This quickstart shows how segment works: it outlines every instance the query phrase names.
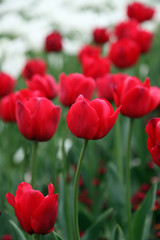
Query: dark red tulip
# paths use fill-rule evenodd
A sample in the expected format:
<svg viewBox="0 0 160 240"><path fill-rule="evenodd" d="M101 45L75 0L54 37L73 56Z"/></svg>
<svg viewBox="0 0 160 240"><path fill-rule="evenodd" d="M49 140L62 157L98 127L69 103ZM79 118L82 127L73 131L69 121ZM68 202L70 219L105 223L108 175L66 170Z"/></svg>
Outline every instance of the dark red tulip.
<svg viewBox="0 0 160 240"><path fill-rule="evenodd" d="M57 31L55 31L53 32L46 37L45 42L45 50L48 52L57 52L61 51L63 46L62 43L62 35Z"/></svg>
<svg viewBox="0 0 160 240"><path fill-rule="evenodd" d="M93 38L95 43L99 44L103 44L109 41L109 31L108 33L107 28L95 28L93 32Z"/></svg>
<svg viewBox="0 0 160 240"><path fill-rule="evenodd" d="M81 94L77 99L76 101L71 107L68 112L67 117L67 124L71 132L76 136L80 138L89 139L87 140L95 139L99 139L105 137L108 132L110 131L113 126L114 125L119 113L120 109L120 107L114 111L110 103L106 100L97 98L91 101L85 99Z"/></svg>
<svg viewBox="0 0 160 240"><path fill-rule="evenodd" d="M8 234L2 236L2 240L13 240L12 236Z"/></svg>
<svg viewBox="0 0 160 240"><path fill-rule="evenodd" d="M141 22L152 19L154 15L155 11L155 9L151 7L149 7L140 2L136 2L136 1L128 5L127 12L128 17L134 19L135 19L139 22Z"/></svg>
<svg viewBox="0 0 160 240"><path fill-rule="evenodd" d="M132 40L136 40L137 39L137 35L139 30L139 25L137 21L133 19L132 19L130 20L129 20L121 22L116 25L115 30L114 32L118 39L124 38L128 38Z"/></svg>
<svg viewBox="0 0 160 240"><path fill-rule="evenodd" d="M16 116L18 128L22 135L28 139L30 140L43 141L48 141L54 134L58 126L61 110L59 106L55 106L51 101L46 98L42 98L34 97L25 102L19 101L17 101L16 106Z"/></svg>
<svg viewBox="0 0 160 240"><path fill-rule="evenodd" d="M40 59L36 58L38 59L34 58L36 59L32 59L27 62L24 67L22 72L22 76L27 79L30 80L31 80L32 76L36 74L43 75L45 74L46 70L46 64L44 60Z"/></svg>
<svg viewBox="0 0 160 240"><path fill-rule="evenodd" d="M119 73L115 74L107 74L100 78L98 78L96 82L97 86L97 93L99 98L104 98L108 100L109 101L113 101L113 89L115 89L117 88L119 84L121 84L124 79L128 76L127 74Z"/></svg>
<svg viewBox="0 0 160 240"><path fill-rule="evenodd" d="M88 45L84 45L86 46L83 46L79 52L78 57L79 61L82 63L84 59L84 58L89 57L91 57L96 58L100 56L101 51L100 47L96 46Z"/></svg>
<svg viewBox="0 0 160 240"><path fill-rule="evenodd" d="M148 77L143 84L138 78L129 76L118 86L117 90L114 91L114 100L117 107L121 104L121 112L122 114L132 118L138 118L143 116L149 113L155 109L158 106L159 102L160 91L158 88L154 87L150 87L150 81Z"/></svg>
<svg viewBox="0 0 160 240"><path fill-rule="evenodd" d="M6 96L7 95L12 92L13 92L15 85L16 82L15 79L12 78L12 77L5 73L1 72L0 73L0 97Z"/></svg>
<svg viewBox="0 0 160 240"><path fill-rule="evenodd" d="M15 198L11 193L7 193L6 197L9 204L14 208L15 212L15 214L23 230L27 232L29 234L47 234L53 231L54 229L54 225L57 217L58 209L58 194L53 194L54 192L54 188L53 184L50 183L48 186L48 194L45 198L44 196L41 192L37 190L33 190L30 184L23 182L18 185Z"/></svg>
<svg viewBox="0 0 160 240"><path fill-rule="evenodd" d="M153 33L150 32L145 30L139 30L137 37L136 42L139 44L141 53L145 53L149 51L151 47L153 40L153 35L154 37Z"/></svg>
<svg viewBox="0 0 160 240"><path fill-rule="evenodd" d="M125 68L130 67L137 63L137 62L139 58L140 52L140 48L138 44L136 42L126 38L122 38L124 39L121 39L116 42L112 43L112 44L110 47L109 53L109 57L113 64L117 67L121 68Z"/></svg>
<svg viewBox="0 0 160 240"><path fill-rule="evenodd" d="M85 75L77 73L69 74L67 77L63 72L60 76L60 78L58 90L58 94L60 102L65 106L70 106L74 103L76 99L80 94L84 95L84 97L90 100L91 100L95 87L95 82L92 78L84 76Z"/></svg>
<svg viewBox="0 0 160 240"><path fill-rule="evenodd" d="M38 90L44 94L44 96L50 99L56 98L55 97L57 93L57 85L56 81L53 76L52 76L48 74L44 74L43 76L36 74L32 77L32 79L28 81L28 79L26 82L29 89L33 91Z"/></svg>
<svg viewBox="0 0 160 240"><path fill-rule="evenodd" d="M110 72L110 68L111 66L110 61L107 57L101 58L102 57L94 58L88 57L87 59L87 57L85 58L84 59L82 63L82 68L83 74L89 77L91 77L95 79L95 80L100 77L101 77Z"/></svg>
<svg viewBox="0 0 160 240"><path fill-rule="evenodd" d="M147 144L148 151L149 151L155 164L159 166L160 168L160 118L153 118L155 119L151 119L147 124L145 130L146 131L148 135Z"/></svg>

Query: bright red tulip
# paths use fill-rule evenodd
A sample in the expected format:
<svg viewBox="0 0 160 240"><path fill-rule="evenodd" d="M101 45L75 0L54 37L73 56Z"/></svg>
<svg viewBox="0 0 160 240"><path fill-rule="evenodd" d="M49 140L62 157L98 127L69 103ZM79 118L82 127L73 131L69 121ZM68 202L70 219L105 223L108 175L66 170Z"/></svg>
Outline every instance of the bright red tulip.
<svg viewBox="0 0 160 240"><path fill-rule="evenodd" d="M95 87L95 82L92 78L84 76L85 75L77 73L69 74L67 77L63 72L60 76L59 86L58 90L58 94L60 102L65 106L71 106L75 101L80 94L84 95L84 97L90 100L91 100Z"/></svg>
<svg viewBox="0 0 160 240"><path fill-rule="evenodd" d="M99 139L105 137L108 132L110 131L113 126L114 125L119 113L120 109L120 107L115 110L117 111L114 111L111 105L107 100L98 98L91 101L85 99L81 94L77 99L76 101L71 107L68 112L67 117L67 124L71 132L76 136L80 138L89 139L87 140L95 139Z"/></svg>
<svg viewBox="0 0 160 240"><path fill-rule="evenodd" d="M88 45L84 45L86 46L83 46L79 52L78 57L79 61L82 63L84 59L84 58L89 57L91 57L96 58L100 56L101 52L101 51L100 47L96 46Z"/></svg>
<svg viewBox="0 0 160 240"><path fill-rule="evenodd" d="M62 37L60 33L56 31L53 32L46 37L45 42L45 50L48 52L57 52L61 51L63 46L62 43Z"/></svg>
<svg viewBox="0 0 160 240"><path fill-rule="evenodd" d="M27 62L24 67L22 72L22 76L27 79L29 80L31 79L33 75L37 74L42 75L44 75L46 71L46 64L44 60L40 59L36 58L38 59L32 59Z"/></svg>
<svg viewBox="0 0 160 240"><path fill-rule="evenodd" d="M30 140L43 141L48 141L54 134L58 126L61 110L59 106L55 106L51 101L46 98L42 98L34 97L23 103L22 101L17 101L16 106L16 116L18 128L22 135L28 139Z"/></svg>
<svg viewBox="0 0 160 240"><path fill-rule="evenodd" d="M140 52L140 48L138 44L136 42L126 38L123 38L114 43L110 46L109 57L113 64L118 67L121 68L126 68L131 66L137 63L137 62L139 58Z"/></svg>
<svg viewBox="0 0 160 240"><path fill-rule="evenodd" d="M44 94L44 96L50 99L56 98L55 97L57 93L57 85L56 81L53 76L52 76L48 74L44 74L43 76L36 74L32 77L32 79L28 81L28 79L26 82L29 89L34 91L37 90L38 90Z"/></svg>
<svg viewBox="0 0 160 240"><path fill-rule="evenodd" d="M160 91L158 88L154 87L150 87L150 81L148 77L143 84L138 78L134 77L127 77L118 87L114 92L114 100L117 107L121 104L121 112L122 114L132 118L139 118L149 113L155 109L158 105L160 101Z"/></svg>
<svg viewBox="0 0 160 240"><path fill-rule="evenodd" d="M7 95L13 91L15 86L16 81L12 77L5 73L1 72L0 73L0 97L6 96Z"/></svg>
<svg viewBox="0 0 160 240"><path fill-rule="evenodd" d="M107 74L100 78L98 78L96 82L97 86L97 93L99 98L104 98L108 100L109 101L113 101L113 89L117 89L118 85L122 83L122 81L129 75L121 73L116 73L118 74Z"/></svg>
<svg viewBox="0 0 160 240"><path fill-rule="evenodd" d="M155 119L151 119L147 124L145 130L146 131L148 135L147 144L148 151L149 151L155 164L159 166L160 168L160 118L153 118Z"/></svg>
<svg viewBox="0 0 160 240"><path fill-rule="evenodd" d="M27 232L29 234L47 234L53 231L54 229L54 225L57 217L58 209L58 194L53 194L54 192L54 188L53 184L50 183L48 186L48 194L45 198L44 196L40 191L32 189L31 185L25 182L23 182L18 185L15 198L11 193L7 193L6 197L9 204L14 208L15 212L15 214L23 230Z"/></svg>
<svg viewBox="0 0 160 240"><path fill-rule="evenodd" d="M93 38L95 43L99 44L103 44L109 41L109 33L106 28L95 28L93 32Z"/></svg>
<svg viewBox="0 0 160 240"><path fill-rule="evenodd" d="M128 17L131 18L135 19L139 22L141 22L152 19L154 15L155 11L155 9L151 7L149 7L143 4L144 3L136 2L136 1L128 5L127 12Z"/></svg>
<svg viewBox="0 0 160 240"><path fill-rule="evenodd" d="M87 58L88 57L84 58L83 62L82 63L82 68L83 74L89 77L91 77L95 79L95 80L99 77L101 77L110 72L110 69L111 65L110 61L107 57L101 58L102 57L93 58L89 57Z"/></svg>

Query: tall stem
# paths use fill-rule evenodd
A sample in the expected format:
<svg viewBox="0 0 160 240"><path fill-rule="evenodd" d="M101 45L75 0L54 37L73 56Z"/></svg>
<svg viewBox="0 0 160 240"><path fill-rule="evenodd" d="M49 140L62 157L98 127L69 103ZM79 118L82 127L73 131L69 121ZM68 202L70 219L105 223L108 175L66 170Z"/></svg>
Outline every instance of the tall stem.
<svg viewBox="0 0 160 240"><path fill-rule="evenodd" d="M35 174L36 176L35 172L35 168L36 156L38 144L38 142L33 142L32 149L31 164L31 184L34 189L35 179Z"/></svg>
<svg viewBox="0 0 160 240"><path fill-rule="evenodd" d="M131 184L130 179L130 166L131 150L131 142L133 127L133 120L135 119L130 119L130 123L129 127L128 138L127 150L126 161L126 205L128 225L128 239L131 240L131 223L132 219L131 212L131 204L130 199L131 195L130 184Z"/></svg>
<svg viewBox="0 0 160 240"><path fill-rule="evenodd" d="M88 140L84 140L81 152L79 159L77 168L74 182L74 222L75 236L75 240L80 240L79 232L78 215L78 184L80 175L81 165L82 167L82 162L85 152L87 146Z"/></svg>
<svg viewBox="0 0 160 240"><path fill-rule="evenodd" d="M123 173L124 175L123 170L123 164L122 153L122 149L120 135L121 135L120 128L120 117L119 115L115 125L116 136L115 138L116 152L117 166L119 174L120 179L123 181L124 180Z"/></svg>

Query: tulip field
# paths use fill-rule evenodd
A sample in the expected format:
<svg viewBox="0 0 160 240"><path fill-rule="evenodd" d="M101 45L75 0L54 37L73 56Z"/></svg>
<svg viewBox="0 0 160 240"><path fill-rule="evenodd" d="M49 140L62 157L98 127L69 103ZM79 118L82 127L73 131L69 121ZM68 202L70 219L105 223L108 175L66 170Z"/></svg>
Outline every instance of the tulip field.
<svg viewBox="0 0 160 240"><path fill-rule="evenodd" d="M134 1L126 4L123 10L125 18L111 25L99 24L93 26L88 39L82 36L83 42L73 54L67 52L65 31L58 27L58 16L56 28L49 29L43 40L43 46L37 51L33 49L25 50L25 55L16 73L14 66L18 65L18 57L14 59L9 68L5 61L8 57L6 49L0 51L0 184L0 240L151 240L160 240L160 53L160 26L156 19L159 13L155 6L145 1ZM3 46L3 38L12 40L11 36L1 27L0 40ZM5 12L5 0L0 6L0 13ZM25 15L19 5L20 11L25 20ZM88 10L87 5L83 10L85 14ZM154 28L147 28L154 23ZM97 5L93 0L93 8ZM66 19L66 33L68 27ZM35 12L31 10L30 15Z"/></svg>

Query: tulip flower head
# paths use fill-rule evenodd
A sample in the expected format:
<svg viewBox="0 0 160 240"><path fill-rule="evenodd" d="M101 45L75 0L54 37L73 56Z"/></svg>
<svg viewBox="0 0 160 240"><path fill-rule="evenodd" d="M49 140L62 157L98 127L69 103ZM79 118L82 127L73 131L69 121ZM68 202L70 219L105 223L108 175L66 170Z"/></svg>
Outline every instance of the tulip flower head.
<svg viewBox="0 0 160 240"><path fill-rule="evenodd" d="M100 56L101 52L101 48L97 46L88 45L84 45L86 46L83 46L80 50L78 54L78 58L81 63L83 62L84 58L89 57L91 57L96 58Z"/></svg>
<svg viewBox="0 0 160 240"><path fill-rule="evenodd" d="M48 194L45 198L44 196L40 191L32 189L31 185L25 182L23 182L18 185L15 198L11 193L7 193L6 197L9 204L14 208L15 212L15 214L23 230L29 234L47 234L53 231L54 229L54 225L57 217L58 209L58 194L53 194L54 192L54 188L53 184L50 183L48 186Z"/></svg>
<svg viewBox="0 0 160 240"><path fill-rule="evenodd" d="M85 76L91 77L95 79L95 80L100 77L101 77L110 72L111 63L109 59L110 58L105 57L101 58L103 57L92 58L94 57L85 57L82 63L82 71Z"/></svg>
<svg viewBox="0 0 160 240"><path fill-rule="evenodd" d="M37 90L38 90L43 93L46 98L51 99L55 98L55 97L57 93L57 85L56 81L53 76L52 76L48 74L44 74L43 76L36 74L28 81L28 79L26 82L29 89L34 91Z"/></svg>
<svg viewBox="0 0 160 240"><path fill-rule="evenodd" d="M103 44L109 41L109 33L106 28L95 28L93 32L93 38L95 43L99 44Z"/></svg>
<svg viewBox="0 0 160 240"><path fill-rule="evenodd" d="M155 87L150 87L150 81L148 77L143 84L138 78L129 76L118 86L117 90L114 91L114 100L117 107L121 104L121 112L122 114L132 118L140 118L154 110L158 105L160 101L159 97L160 95L160 89L159 89Z"/></svg>
<svg viewBox="0 0 160 240"><path fill-rule="evenodd" d="M109 101L113 101L113 89L117 89L118 85L122 83L122 81L129 75L121 73L116 73L118 74L107 74L97 79L96 83L97 85L97 93L99 98L104 98L108 100Z"/></svg>
<svg viewBox="0 0 160 240"><path fill-rule="evenodd" d="M149 151L155 164L159 166L160 168L160 118L153 118L155 119L151 119L147 124L145 130L146 131L148 135L147 144L148 151Z"/></svg>
<svg viewBox="0 0 160 240"><path fill-rule="evenodd" d="M7 95L13 91L15 86L16 80L12 78L12 77L5 73L1 72L0 73L0 97L3 97Z"/></svg>
<svg viewBox="0 0 160 240"><path fill-rule="evenodd" d="M43 75L45 74L46 70L46 64L44 60L40 59L36 58L38 59L32 59L27 62L24 67L22 72L22 76L26 79L31 80L32 76L36 74Z"/></svg>
<svg viewBox="0 0 160 240"><path fill-rule="evenodd" d="M60 78L58 89L58 94L60 102L65 106L71 106L75 101L77 97L81 94L86 98L89 100L91 100L95 87L95 82L91 77L87 77L82 74L76 73L70 74L67 76L63 73L61 73Z"/></svg>
<svg viewBox="0 0 160 240"><path fill-rule="evenodd" d="M67 124L71 132L76 136L80 138L88 139L89 140L102 138L107 135L107 134L111 129L115 123L116 120L118 116L120 109L120 107L115 110L117 111L114 111L111 105L107 100L103 99L97 98L91 101L85 99L81 94L77 99L76 101L71 107L68 112L67 117Z"/></svg>
<svg viewBox="0 0 160 240"><path fill-rule="evenodd" d="M127 12L128 17L132 19L136 19L140 23L153 18L155 11L155 9L151 7L149 7L143 4L144 3L136 2L136 1L128 5Z"/></svg>
<svg viewBox="0 0 160 240"><path fill-rule="evenodd" d="M125 68L130 67L137 63L137 62L139 58L140 52L140 48L138 44L134 41L127 38L123 38L111 44L109 52L109 57L111 61L116 67L121 68Z"/></svg>
<svg viewBox="0 0 160 240"><path fill-rule="evenodd" d="M55 31L53 32L46 37L45 42L45 48L46 52L57 52L61 51L63 46L62 43L62 38L61 34L57 31Z"/></svg>
<svg viewBox="0 0 160 240"><path fill-rule="evenodd" d="M19 101L17 101L16 106L16 113L17 125L19 130L23 136L30 140L43 141L48 141L54 134L58 126L59 121L60 117L61 109L59 106L55 106L51 101L46 98L42 98L34 97L25 102Z"/></svg>

